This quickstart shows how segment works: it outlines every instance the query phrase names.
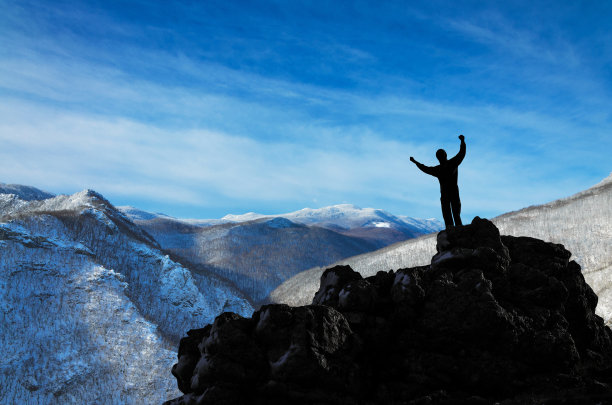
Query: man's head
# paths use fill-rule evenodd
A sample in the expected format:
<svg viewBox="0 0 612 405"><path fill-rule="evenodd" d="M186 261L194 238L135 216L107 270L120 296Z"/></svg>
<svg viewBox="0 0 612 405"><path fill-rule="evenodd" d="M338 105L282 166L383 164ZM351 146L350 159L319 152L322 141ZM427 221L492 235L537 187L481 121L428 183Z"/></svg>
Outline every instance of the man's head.
<svg viewBox="0 0 612 405"><path fill-rule="evenodd" d="M446 150L440 149L436 151L436 156L440 163L443 163L447 161L447 155L445 151Z"/></svg>

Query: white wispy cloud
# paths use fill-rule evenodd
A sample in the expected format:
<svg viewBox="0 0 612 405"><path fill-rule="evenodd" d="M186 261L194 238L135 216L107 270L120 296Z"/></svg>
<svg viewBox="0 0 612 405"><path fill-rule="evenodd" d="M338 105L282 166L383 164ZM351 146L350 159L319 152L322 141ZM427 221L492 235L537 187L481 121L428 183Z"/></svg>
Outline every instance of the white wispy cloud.
<svg viewBox="0 0 612 405"><path fill-rule="evenodd" d="M186 130L162 128L125 119L88 116L16 103L0 108L0 141L5 147L0 153L3 163L0 172L2 180L36 185L47 189L73 192L80 188L95 188L101 192L135 199L145 197L160 203L184 204L203 207L215 204L215 197L254 203L325 201L332 203L346 200L371 206L376 199L395 200L398 207L402 204L418 206L425 199L435 211L438 190L436 180L419 172L407 159L410 155L429 164L435 164L434 153L439 144L435 142L411 142L390 140L373 133L361 135L359 129L335 138L328 135L326 144L307 146L293 142L260 140L208 130ZM478 207L486 212L500 212L521 207L539 196L545 199L557 185L544 185L536 179L526 180L531 170L520 156L505 153L503 161L476 137L472 140L468 135L469 152L461 170L462 190L473 211ZM450 154L458 150L458 140L450 139L446 146ZM312 131L330 131L325 128L311 128Z"/></svg>

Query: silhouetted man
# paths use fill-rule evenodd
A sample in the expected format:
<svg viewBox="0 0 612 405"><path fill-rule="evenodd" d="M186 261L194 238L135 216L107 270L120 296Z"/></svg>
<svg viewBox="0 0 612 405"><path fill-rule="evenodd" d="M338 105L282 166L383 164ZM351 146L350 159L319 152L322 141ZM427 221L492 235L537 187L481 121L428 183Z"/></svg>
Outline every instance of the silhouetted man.
<svg viewBox="0 0 612 405"><path fill-rule="evenodd" d="M438 166L430 167L417 162L412 156L410 159L422 171L438 178L440 185L442 212L446 228L450 228L454 226L461 226L462 224L460 216L461 206L457 181L458 177L458 167L464 158L466 153L466 146L463 135L458 135L461 142L459 154L447 161L447 154L443 149L439 149L435 154L440 163Z"/></svg>

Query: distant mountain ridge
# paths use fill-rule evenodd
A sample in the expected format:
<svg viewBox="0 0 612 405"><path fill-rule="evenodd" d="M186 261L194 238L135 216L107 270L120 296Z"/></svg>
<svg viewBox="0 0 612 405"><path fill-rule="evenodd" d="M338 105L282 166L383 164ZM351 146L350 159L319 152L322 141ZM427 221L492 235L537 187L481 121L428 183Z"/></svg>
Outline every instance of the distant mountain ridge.
<svg viewBox="0 0 612 405"><path fill-rule="evenodd" d="M314 266L323 266L341 259L374 250L381 247L440 229L441 223L435 220L420 220L407 217L403 219L381 210L369 208L363 209L347 204L314 209L307 208L292 213L276 215L264 215L253 213L238 215L228 215L218 220L176 219L163 214L152 214L130 207L118 207L131 219L155 238L161 247L195 268L209 271L229 280L237 286L255 303L264 302L270 292L286 279L301 271Z"/></svg>
<svg viewBox="0 0 612 405"><path fill-rule="evenodd" d="M54 197L55 195L51 193L29 186L14 184L10 184L0 183L0 194L12 194L16 196L20 199L26 201L38 200L42 200Z"/></svg>
<svg viewBox="0 0 612 405"><path fill-rule="evenodd" d="M435 218L421 219L405 216L397 216L380 209L370 208L360 208L352 204L338 204L315 209L306 208L293 212L282 214L261 214L253 212L242 214L229 214L219 219L195 219L175 218L162 213L153 213L129 206L122 206L116 207L133 220L138 221L152 220L158 218L165 218L197 226L204 226L219 225L225 223L242 223L267 218L285 218L293 222L308 225L314 225L338 231L349 232L357 228L378 228L398 231L409 238L424 234L438 231L443 228L443 224Z"/></svg>
<svg viewBox="0 0 612 405"><path fill-rule="evenodd" d="M162 213L153 213L130 206L120 206L116 208L133 221L136 220L149 220L157 218L165 218L174 219L173 217L166 215Z"/></svg>
<svg viewBox="0 0 612 405"><path fill-rule="evenodd" d="M383 210L372 208L360 208L351 204L339 204L316 209L306 208L293 212L284 214L268 215L258 214L252 212L240 215L226 215L221 219L236 222L248 221L262 218L281 217L286 218L294 222L302 223L306 225L315 225L336 230L343 230L347 231L355 228L374 227L395 229L405 233L411 237L440 230L443 224L434 219L417 219L406 216L396 216Z"/></svg>
<svg viewBox="0 0 612 405"><path fill-rule="evenodd" d="M528 207L521 210L504 214L492 220L502 233L515 236L527 235L548 241L562 244L573 253L577 262L582 266L584 277L599 297L597 313L605 319L608 324L612 323L612 174L588 189L571 196L545 204ZM372 252L342 260L332 265L349 265L364 276L369 276L378 272L425 265L435 253L435 233L403 242ZM272 302L285 303L296 306L308 304L318 287L318 281L325 268L313 268L298 274L281 285L269 295Z"/></svg>

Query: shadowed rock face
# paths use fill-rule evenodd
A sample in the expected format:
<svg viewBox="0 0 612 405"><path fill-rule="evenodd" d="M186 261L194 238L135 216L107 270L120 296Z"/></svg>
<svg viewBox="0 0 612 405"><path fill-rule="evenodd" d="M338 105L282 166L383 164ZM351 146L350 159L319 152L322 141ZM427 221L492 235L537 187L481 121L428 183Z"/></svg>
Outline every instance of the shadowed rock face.
<svg viewBox="0 0 612 405"><path fill-rule="evenodd" d="M326 270L311 306L265 305L249 319L225 312L204 329L192 330L180 342L179 360L172 371L185 395L166 404L391 404L485 404L499 402L506 404L544 403L567 404L612 403L612 332L594 312L598 298L585 282L580 269L563 246L525 237L502 236L491 222L476 217L471 225L442 232L438 236L437 251L430 266L379 273L365 279L345 265Z"/></svg>

